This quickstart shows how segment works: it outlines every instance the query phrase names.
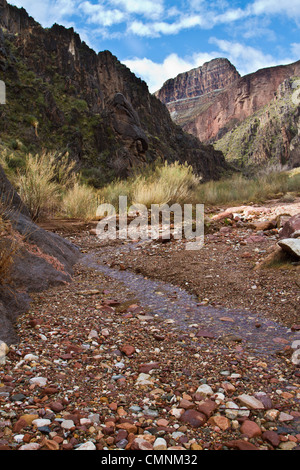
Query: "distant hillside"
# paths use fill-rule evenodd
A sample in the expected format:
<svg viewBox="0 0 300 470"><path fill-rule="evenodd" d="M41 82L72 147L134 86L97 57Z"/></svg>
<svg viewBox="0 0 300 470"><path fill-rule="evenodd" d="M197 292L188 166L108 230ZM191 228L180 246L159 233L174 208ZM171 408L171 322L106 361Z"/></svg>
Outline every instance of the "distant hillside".
<svg viewBox="0 0 300 470"><path fill-rule="evenodd" d="M293 99L295 95L296 78L285 80L279 87L272 101L228 132L219 140L215 144L215 148L223 151L229 161L237 166L242 167L253 168L267 164L275 164L287 165L291 167L300 166L300 107Z"/></svg>
<svg viewBox="0 0 300 470"><path fill-rule="evenodd" d="M289 86L287 80L295 81L300 75L300 61L290 65L266 68L245 76L241 78L230 62L225 59L216 59L197 69L194 69L167 82L156 94L167 106L174 122L181 125L183 129L207 143L216 143L215 148L223 151L227 160L245 166L252 166L271 163L271 161L292 166L299 165L299 152L298 148L299 136L299 106L293 104L287 96ZM268 120L267 113L270 105L270 123L265 125ZM276 90L285 82L280 92ZM289 92L290 98L292 94L291 88ZM285 99L282 95L284 89Z"/></svg>

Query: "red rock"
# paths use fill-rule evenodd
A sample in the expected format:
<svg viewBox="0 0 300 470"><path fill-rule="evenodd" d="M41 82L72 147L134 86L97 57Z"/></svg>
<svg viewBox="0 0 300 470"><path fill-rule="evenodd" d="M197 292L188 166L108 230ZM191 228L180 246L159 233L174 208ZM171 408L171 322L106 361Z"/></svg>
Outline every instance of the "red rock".
<svg viewBox="0 0 300 470"><path fill-rule="evenodd" d="M205 338L214 339L215 337L215 336L212 332L205 330L201 329L197 331L196 335L197 337L201 337Z"/></svg>
<svg viewBox="0 0 300 470"><path fill-rule="evenodd" d="M144 373L148 374L151 370L156 369L159 367L159 363L157 362L153 363L151 363L143 364L139 366L139 373Z"/></svg>
<svg viewBox="0 0 300 470"><path fill-rule="evenodd" d="M239 450L243 450L247 451L252 450L259 450L258 447L247 441L241 440L231 440L233 441L226 442L225 445L230 448L234 448Z"/></svg>
<svg viewBox="0 0 300 470"><path fill-rule="evenodd" d="M274 447L276 447L281 443L279 435L274 431L265 431L262 436L264 440L271 444Z"/></svg>
<svg viewBox="0 0 300 470"><path fill-rule="evenodd" d="M117 425L117 428L120 429L126 430L128 433L129 434L136 434L137 432L137 428L134 424L127 422Z"/></svg>
<svg viewBox="0 0 300 470"><path fill-rule="evenodd" d="M59 389L55 387L46 387L48 388L44 388L41 390L41 394L44 395L53 395L59 392Z"/></svg>
<svg viewBox="0 0 300 470"><path fill-rule="evenodd" d="M230 428L230 423L229 419L223 416L221 416L215 415L217 416L213 416L209 419L209 423L211 423L218 427L222 430L224 431Z"/></svg>
<svg viewBox="0 0 300 470"><path fill-rule="evenodd" d="M148 451L153 450L153 445L149 442L141 438L136 438L132 443L130 448L132 449L130 450L144 450Z"/></svg>
<svg viewBox="0 0 300 470"><path fill-rule="evenodd" d="M251 438L259 436L263 433L262 432L259 426L253 421L249 420L245 420L241 426L240 431L241 433L246 435L247 437Z"/></svg>
<svg viewBox="0 0 300 470"><path fill-rule="evenodd" d="M296 215L292 217L286 222L284 224L282 228L279 233L280 239L289 238L293 238L293 234L297 231L297 232L300 231L300 214L296 214Z"/></svg>
<svg viewBox="0 0 300 470"><path fill-rule="evenodd" d="M207 420L207 418L204 413L202 413L193 409L185 411L182 415L181 414L180 420L187 424L191 425L193 427L199 427L204 425Z"/></svg>
<svg viewBox="0 0 300 470"><path fill-rule="evenodd" d="M197 410L202 413L209 418L213 413L217 407L217 405L215 401L211 400L207 400L201 404L197 407Z"/></svg>
<svg viewBox="0 0 300 470"><path fill-rule="evenodd" d="M13 377L6 375L5 374L2 378L3 382L12 382L14 380Z"/></svg>
<svg viewBox="0 0 300 470"><path fill-rule="evenodd" d="M160 334L154 333L153 336L157 341L163 341L165 338L166 337Z"/></svg>
<svg viewBox="0 0 300 470"><path fill-rule="evenodd" d="M257 243L265 242L268 239L265 236L253 235L245 239L245 240L248 244Z"/></svg>
<svg viewBox="0 0 300 470"><path fill-rule="evenodd" d="M63 410L64 408L63 404L60 402L51 402L49 406L51 410L57 413Z"/></svg>
<svg viewBox="0 0 300 470"><path fill-rule="evenodd" d="M296 324L298 325L292 325L291 330L294 331L300 331L300 324Z"/></svg>
<svg viewBox="0 0 300 470"><path fill-rule="evenodd" d="M121 347L120 350L123 353L127 356L130 356L134 354L135 352L135 347L134 347L130 345L125 345Z"/></svg>
<svg viewBox="0 0 300 470"><path fill-rule="evenodd" d="M19 433L22 429L28 426L27 422L26 420L21 418L21 419L18 420L15 424L13 428L13 432L15 433Z"/></svg>
<svg viewBox="0 0 300 470"><path fill-rule="evenodd" d="M59 445L56 441L52 440L45 440L45 444L44 444L47 449L50 450L59 450Z"/></svg>
<svg viewBox="0 0 300 470"><path fill-rule="evenodd" d="M180 402L179 407L187 410L190 409L191 409L195 408L195 404L192 402L188 400L184 399L183 398Z"/></svg>

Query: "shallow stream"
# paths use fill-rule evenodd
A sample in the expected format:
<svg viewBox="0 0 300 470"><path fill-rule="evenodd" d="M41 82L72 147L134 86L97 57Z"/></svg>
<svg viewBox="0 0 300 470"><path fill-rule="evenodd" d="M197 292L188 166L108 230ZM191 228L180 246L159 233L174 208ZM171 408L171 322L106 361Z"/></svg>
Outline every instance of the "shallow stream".
<svg viewBox="0 0 300 470"><path fill-rule="evenodd" d="M119 281L134 294L140 306L150 315L159 315L162 319L173 319L176 325L183 330L196 333L197 335L232 341L240 344L242 348L250 351L253 356L272 357L296 340L300 340L300 332L295 332L280 324L248 311L227 310L208 306L199 305L197 298L182 288L157 280L150 279L127 270L114 269L104 264L96 254L86 254L82 260L83 264Z"/></svg>

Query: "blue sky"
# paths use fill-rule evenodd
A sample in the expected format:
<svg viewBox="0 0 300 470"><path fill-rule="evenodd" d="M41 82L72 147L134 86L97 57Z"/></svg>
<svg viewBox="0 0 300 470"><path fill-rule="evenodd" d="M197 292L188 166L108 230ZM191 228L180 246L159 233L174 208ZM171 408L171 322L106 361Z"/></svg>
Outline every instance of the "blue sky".
<svg viewBox="0 0 300 470"><path fill-rule="evenodd" d="M74 28L85 42L97 52L108 49L132 70L138 76L146 81L151 92L158 90L166 80L218 57L226 57L233 63L242 75L252 72L264 67L290 63L300 59L300 0L290 0L286 2L278 0L245 0L241 1L211 0L42 0L7 0L12 4L23 7L44 27L49 27L55 23Z"/></svg>

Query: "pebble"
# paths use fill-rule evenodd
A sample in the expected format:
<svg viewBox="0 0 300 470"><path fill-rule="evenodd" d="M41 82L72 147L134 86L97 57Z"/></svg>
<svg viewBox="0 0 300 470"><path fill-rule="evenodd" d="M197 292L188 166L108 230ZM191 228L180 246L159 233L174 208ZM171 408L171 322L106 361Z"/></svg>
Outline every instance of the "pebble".
<svg viewBox="0 0 300 470"><path fill-rule="evenodd" d="M43 428L41 427L47 426L51 424L51 421L48 419L36 419L32 421L32 424L38 428Z"/></svg>
<svg viewBox="0 0 300 470"><path fill-rule="evenodd" d="M40 387L44 387L47 383L47 378L43 377L36 377L29 380L30 384L34 384L40 386Z"/></svg>
<svg viewBox="0 0 300 470"><path fill-rule="evenodd" d="M90 450L96 450L96 447L94 443L90 441L86 442L78 446L75 450L87 451Z"/></svg>
<svg viewBox="0 0 300 470"><path fill-rule="evenodd" d="M35 329L28 328L28 316L20 319L20 329L26 341L12 348L0 377L0 447L24 450L113 450L141 450L145 451L239 449L251 450L276 448L290 451L300 445L299 412L298 401L300 392L297 380L297 366L289 359L299 350L297 341L290 341L283 356L260 356L243 341L243 350L236 335L224 343L210 324L209 313L204 327L191 316L187 306L186 331L179 330L176 320L169 321L153 307L148 321L139 305L135 305L136 312L127 306L137 302L131 296L128 303L117 302L115 310L104 301L105 295L118 300L125 295L122 291L112 295L114 280L109 278L109 292L103 294L105 289L98 286L104 280L97 272L95 276L95 288L100 292L98 296L77 295L74 301L75 290L81 292L92 287L81 272L80 286L65 285L62 289L39 294L32 308L45 317L38 330L49 340L45 351ZM242 327L233 316L223 320L220 327L229 334L232 327ZM169 301L176 308L175 296L170 295ZM293 338L299 338L296 329ZM280 337L280 333L274 332L274 337Z"/></svg>
<svg viewBox="0 0 300 470"><path fill-rule="evenodd" d="M166 450L167 448L167 443L165 439L161 438L157 438L154 443L153 446L153 450Z"/></svg>
<svg viewBox="0 0 300 470"><path fill-rule="evenodd" d="M241 394L243 395L238 396L238 398L242 404L243 404L249 408L255 410L263 410L264 408L264 406L261 401L252 396L245 394Z"/></svg>

